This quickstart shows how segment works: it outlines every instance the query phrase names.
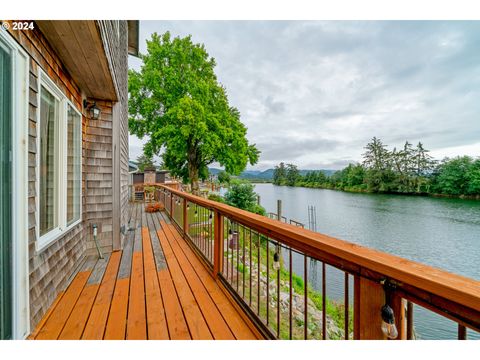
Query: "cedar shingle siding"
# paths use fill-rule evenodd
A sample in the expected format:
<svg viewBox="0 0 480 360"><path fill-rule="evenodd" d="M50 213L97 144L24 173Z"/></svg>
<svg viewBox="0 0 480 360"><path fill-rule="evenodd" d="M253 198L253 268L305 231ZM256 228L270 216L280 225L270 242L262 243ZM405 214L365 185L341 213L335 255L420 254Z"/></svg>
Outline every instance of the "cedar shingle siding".
<svg viewBox="0 0 480 360"><path fill-rule="evenodd" d="M85 91L76 84L59 57L37 26L31 31L9 31L30 57L29 82L29 128L28 201L30 297L30 321L32 330L48 309L60 291L66 288L71 278L78 270L87 254L96 252L93 240L91 225L98 224L98 238L103 252L112 251L114 227L112 219L113 207L113 181L116 176L120 178L119 210L121 216L120 227L126 223L128 195L128 146L127 95L127 21L97 21L96 25L99 31L110 67L110 72L117 91L118 102L93 99L102 111L99 120L90 119L82 104ZM37 184L38 180L37 151L39 108L38 96L39 86L39 68L44 71L82 114L82 222L38 254L35 245L38 235L37 222L39 218L37 211ZM120 168L114 171L113 156L113 134L116 130L120 135ZM118 108L118 114L113 118L114 106Z"/></svg>

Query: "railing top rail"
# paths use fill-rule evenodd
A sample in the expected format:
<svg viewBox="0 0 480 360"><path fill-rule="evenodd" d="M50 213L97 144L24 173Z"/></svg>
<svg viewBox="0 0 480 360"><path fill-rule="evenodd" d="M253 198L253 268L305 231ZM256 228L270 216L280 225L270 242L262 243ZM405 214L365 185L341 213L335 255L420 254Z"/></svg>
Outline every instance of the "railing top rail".
<svg viewBox="0 0 480 360"><path fill-rule="evenodd" d="M397 281L401 287L405 284L449 300L478 312L480 311L480 281L455 274L430 266L328 236L262 216L227 205L173 189L162 184L145 184L145 186L158 186L201 206L217 211L227 216L288 245L309 255L326 257L326 262L330 258L341 264L345 262L345 270L368 277L373 272Z"/></svg>

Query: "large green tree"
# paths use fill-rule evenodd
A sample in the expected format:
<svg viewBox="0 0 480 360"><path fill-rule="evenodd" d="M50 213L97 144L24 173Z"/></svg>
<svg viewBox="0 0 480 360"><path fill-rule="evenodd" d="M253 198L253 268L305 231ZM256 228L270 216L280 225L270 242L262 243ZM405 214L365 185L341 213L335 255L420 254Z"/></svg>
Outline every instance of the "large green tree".
<svg viewBox="0 0 480 360"><path fill-rule="evenodd" d="M363 155L363 166L367 169L366 176L366 182L370 190L375 192L378 191L385 191L389 190L393 175L392 166L391 155L387 148L380 139L373 137L371 141L363 148L367 149Z"/></svg>
<svg viewBox="0 0 480 360"><path fill-rule="evenodd" d="M273 183L276 185L282 185L285 183L286 175L286 168L284 163L282 161L277 167L276 165L274 170L273 177Z"/></svg>
<svg viewBox="0 0 480 360"><path fill-rule="evenodd" d="M173 174L192 184L192 192L199 193L198 180L208 177L208 165L217 161L230 174L237 175L246 167L247 163L254 164L258 161L259 152L254 145L249 144L246 138L246 127L241 123L239 110L229 105L225 89L218 81L214 71L216 62L207 52L203 44L194 44L189 36L184 38L176 37L172 39L170 32L160 35L154 33L147 43L147 53L141 56L143 63L140 71L129 70L129 127L131 132L141 138L147 136L148 140L144 147L145 155L161 154L165 165Z"/></svg>
<svg viewBox="0 0 480 360"><path fill-rule="evenodd" d="M291 186L295 186L296 182L300 179L300 173L296 165L292 164L287 164L286 167L286 174L285 178L286 182L286 185Z"/></svg>

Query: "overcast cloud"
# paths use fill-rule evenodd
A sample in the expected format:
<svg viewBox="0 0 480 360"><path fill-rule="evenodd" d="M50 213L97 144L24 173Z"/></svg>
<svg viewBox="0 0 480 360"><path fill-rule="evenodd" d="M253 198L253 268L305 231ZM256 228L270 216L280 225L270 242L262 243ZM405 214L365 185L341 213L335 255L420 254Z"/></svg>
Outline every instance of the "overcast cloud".
<svg viewBox="0 0 480 360"><path fill-rule="evenodd" d="M231 105L239 109L243 123L248 127L248 138L262 153L256 169L270 168L282 161L295 163L301 168L340 169L350 162L360 161L364 145L375 135L388 145L400 147L407 139L414 144L421 140L436 158L466 154L480 156L480 22L400 22L359 22L341 21L313 22L255 21L140 21L141 53L146 51L145 41L154 32L162 33L168 30L176 37L191 34L194 42L204 43L209 54L216 59L218 80L226 87ZM130 156L133 160L140 154L144 142L130 136ZM130 67L139 70L141 63L138 59L130 58Z"/></svg>

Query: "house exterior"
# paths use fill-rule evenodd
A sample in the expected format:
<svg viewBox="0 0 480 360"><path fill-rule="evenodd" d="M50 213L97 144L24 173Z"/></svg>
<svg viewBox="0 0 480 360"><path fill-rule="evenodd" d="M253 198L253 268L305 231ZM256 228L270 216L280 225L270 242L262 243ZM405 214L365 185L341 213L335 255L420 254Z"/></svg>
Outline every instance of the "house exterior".
<svg viewBox="0 0 480 360"><path fill-rule="evenodd" d="M17 22L8 21L8 30L0 29L0 111L1 115L0 220L0 339L22 339L28 336L88 256L97 252L93 236L94 224L98 232L98 243L104 254L121 248L126 234L129 185L127 83L129 54L138 55L138 21L27 21L20 31Z"/></svg>
<svg viewBox="0 0 480 360"><path fill-rule="evenodd" d="M140 171L136 171L132 173L132 184L137 185L137 184L152 183L165 183L171 181L170 172L166 170L144 169L146 170L142 172Z"/></svg>

